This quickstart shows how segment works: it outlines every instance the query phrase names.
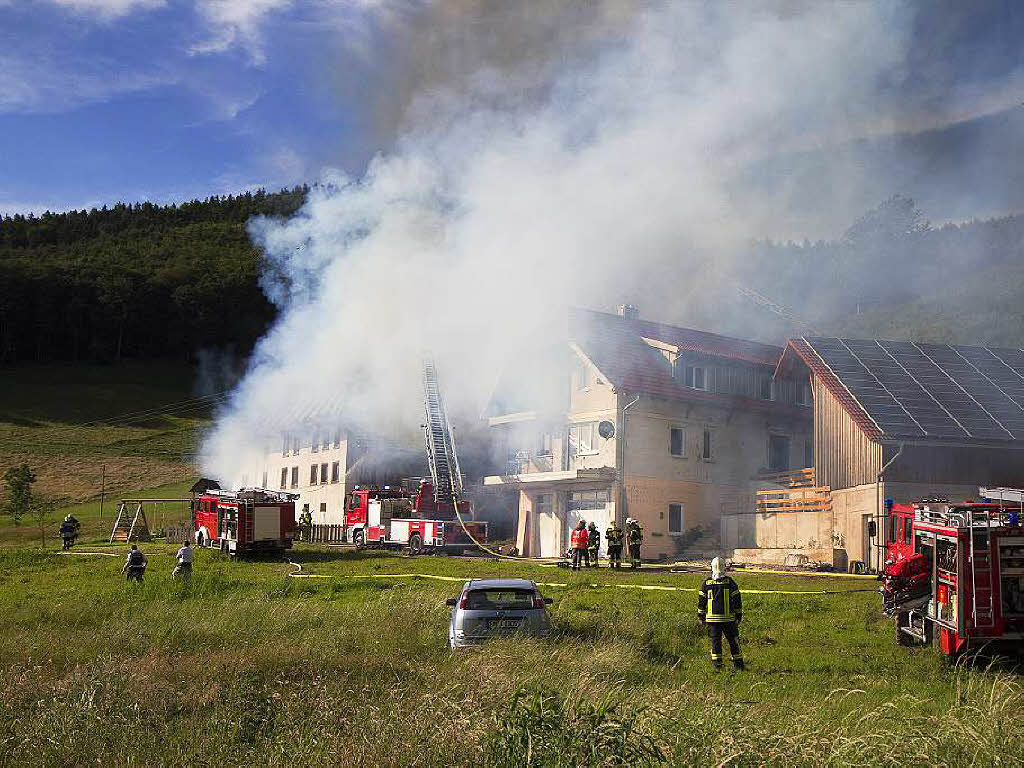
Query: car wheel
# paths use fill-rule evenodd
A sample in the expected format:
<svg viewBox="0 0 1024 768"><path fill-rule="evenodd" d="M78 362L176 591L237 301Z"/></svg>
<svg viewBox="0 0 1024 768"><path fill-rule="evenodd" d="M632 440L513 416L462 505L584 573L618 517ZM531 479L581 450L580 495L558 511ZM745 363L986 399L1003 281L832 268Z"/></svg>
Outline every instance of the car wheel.
<svg viewBox="0 0 1024 768"><path fill-rule="evenodd" d="M357 549L362 549L364 546L364 533L360 530L358 530L353 533L352 539L354 544Z"/></svg>
<svg viewBox="0 0 1024 768"><path fill-rule="evenodd" d="M419 534L413 534L409 540L409 549L411 554L416 555L422 553L422 539Z"/></svg>

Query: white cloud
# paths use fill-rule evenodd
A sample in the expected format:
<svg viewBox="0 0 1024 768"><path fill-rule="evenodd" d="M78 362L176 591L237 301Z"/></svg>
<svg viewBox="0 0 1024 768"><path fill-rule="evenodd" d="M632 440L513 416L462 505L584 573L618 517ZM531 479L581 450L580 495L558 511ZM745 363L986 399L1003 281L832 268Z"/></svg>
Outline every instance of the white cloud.
<svg viewBox="0 0 1024 768"><path fill-rule="evenodd" d="M138 10L150 10L166 6L165 0L50 0L55 4L81 14L88 14L97 16L102 19L109 20L120 18Z"/></svg>
<svg viewBox="0 0 1024 768"><path fill-rule="evenodd" d="M254 64L262 65L266 58L263 43L261 27L267 16L272 13L288 9L292 4L292 0L197 0L196 10L210 28L211 36L204 41L190 46L190 53L199 55L223 52L238 44L247 50Z"/></svg>
<svg viewBox="0 0 1024 768"><path fill-rule="evenodd" d="M24 58L0 53L0 113L54 113L68 111L88 104L105 101L117 95L144 90L177 81L175 77L166 73L127 72L111 62L94 60L87 71L77 71L58 67L44 58Z"/></svg>

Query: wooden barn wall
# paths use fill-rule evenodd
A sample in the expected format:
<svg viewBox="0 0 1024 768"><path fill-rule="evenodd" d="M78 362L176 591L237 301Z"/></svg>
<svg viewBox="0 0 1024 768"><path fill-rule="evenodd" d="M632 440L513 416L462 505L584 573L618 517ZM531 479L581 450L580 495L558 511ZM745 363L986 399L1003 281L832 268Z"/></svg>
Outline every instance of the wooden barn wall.
<svg viewBox="0 0 1024 768"><path fill-rule="evenodd" d="M878 472L882 466L880 445L869 440L826 387L815 377L813 382L814 416L814 450L817 485L840 489L876 482Z"/></svg>

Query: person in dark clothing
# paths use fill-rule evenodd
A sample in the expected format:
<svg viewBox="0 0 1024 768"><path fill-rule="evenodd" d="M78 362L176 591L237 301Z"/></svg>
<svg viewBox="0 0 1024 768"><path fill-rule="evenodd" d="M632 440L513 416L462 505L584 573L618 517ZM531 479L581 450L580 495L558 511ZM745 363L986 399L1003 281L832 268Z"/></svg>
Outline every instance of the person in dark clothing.
<svg viewBox="0 0 1024 768"><path fill-rule="evenodd" d="M588 566L598 568L598 555L600 544L600 535L595 522L590 521L587 531L587 546L589 558Z"/></svg>
<svg viewBox="0 0 1024 768"><path fill-rule="evenodd" d="M618 526L615 520L611 520L605 534L611 568L621 568L621 564L623 540L623 532Z"/></svg>
<svg viewBox="0 0 1024 768"><path fill-rule="evenodd" d="M126 575L126 581L136 581L140 583L143 581L145 570L148 564L148 560L144 554L138 549L136 544L132 544L121 572Z"/></svg>
<svg viewBox="0 0 1024 768"><path fill-rule="evenodd" d="M742 618L742 601L739 587L732 578L723 574L721 570L721 559L716 557L712 561L712 576L704 581L698 594L697 609L698 618L702 625L707 626L711 642L711 657L715 670L723 668L722 638L725 637L729 644L732 661L736 669L745 669L745 665L738 642L738 626Z"/></svg>
<svg viewBox="0 0 1024 768"><path fill-rule="evenodd" d="M63 550L70 550L74 543L77 536L78 525L76 520L70 515L67 515L60 525L60 532L63 544Z"/></svg>

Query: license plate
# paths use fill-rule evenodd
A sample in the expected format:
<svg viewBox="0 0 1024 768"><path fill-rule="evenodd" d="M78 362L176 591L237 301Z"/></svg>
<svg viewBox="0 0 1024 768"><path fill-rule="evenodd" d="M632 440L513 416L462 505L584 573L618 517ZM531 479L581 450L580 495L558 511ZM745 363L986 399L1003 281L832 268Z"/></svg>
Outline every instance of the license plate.
<svg viewBox="0 0 1024 768"><path fill-rule="evenodd" d="M489 621L488 626L488 630L499 631L514 631L520 629L523 624L523 619L519 618L509 619L494 619Z"/></svg>

